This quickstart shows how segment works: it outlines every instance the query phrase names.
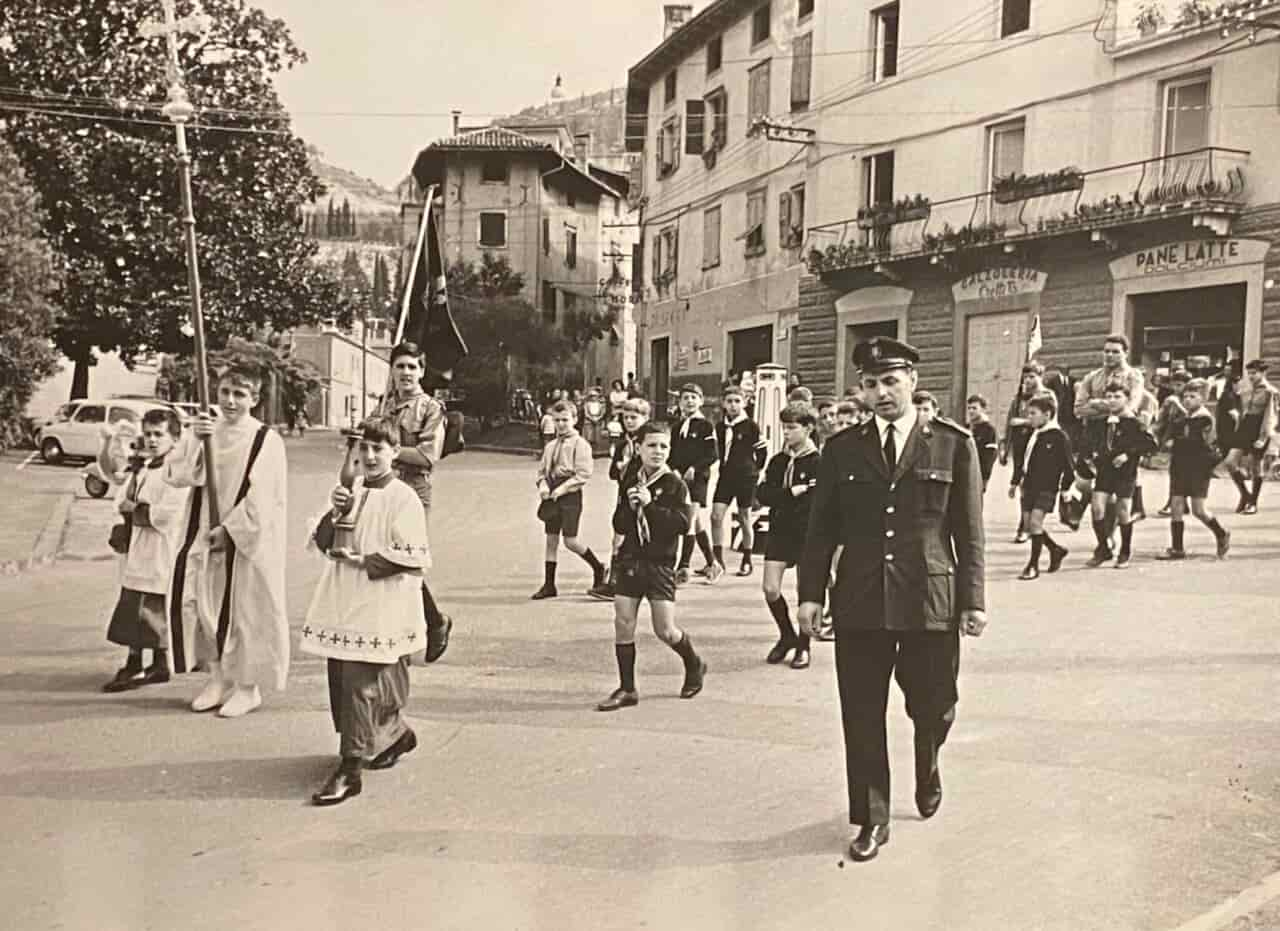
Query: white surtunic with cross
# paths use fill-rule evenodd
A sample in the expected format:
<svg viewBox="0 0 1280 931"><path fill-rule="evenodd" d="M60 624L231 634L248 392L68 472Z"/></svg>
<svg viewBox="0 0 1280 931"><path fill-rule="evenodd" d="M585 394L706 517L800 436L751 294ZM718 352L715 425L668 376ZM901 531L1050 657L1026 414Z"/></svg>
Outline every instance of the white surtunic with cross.
<svg viewBox="0 0 1280 931"><path fill-rule="evenodd" d="M300 640L302 652L330 658L385 664L426 648L426 630L421 592L422 572L431 565L424 512L416 493L400 479L392 479L382 488L367 488L358 478L353 489L356 519L351 550L364 555L376 554L411 571L372 581L364 568L328 558L307 612Z"/></svg>

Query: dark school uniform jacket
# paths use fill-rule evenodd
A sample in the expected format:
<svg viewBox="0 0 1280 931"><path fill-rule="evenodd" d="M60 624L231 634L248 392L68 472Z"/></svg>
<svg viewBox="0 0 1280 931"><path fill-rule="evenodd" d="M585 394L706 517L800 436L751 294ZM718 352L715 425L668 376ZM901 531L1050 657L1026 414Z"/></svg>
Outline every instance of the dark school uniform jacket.
<svg viewBox="0 0 1280 931"><path fill-rule="evenodd" d="M969 426L974 438L978 453L980 470L984 483L990 479L998 453L998 438L994 425L989 421L980 421Z"/></svg>
<svg viewBox="0 0 1280 931"><path fill-rule="evenodd" d="M666 473L649 488L654 499L644 509L651 539L646 546L641 544L637 527L637 515L628 498L626 491L640 482L640 469L630 470L621 486L612 521L614 531L623 537L618 556L635 558L674 567L680 538L688 532L690 525L688 489L683 480L673 470Z"/></svg>
<svg viewBox="0 0 1280 931"><path fill-rule="evenodd" d="M1035 444L1028 461L1024 451L1023 459L1015 460L1012 484L1021 487L1027 494L1054 493L1066 491L1072 486L1074 479L1074 462L1070 441L1065 431L1059 426L1054 426L1032 434ZM1028 445L1033 441L1029 437Z"/></svg>
<svg viewBox="0 0 1280 931"><path fill-rule="evenodd" d="M704 476L709 476L711 467L717 460L717 452L715 428L711 422L701 415L696 415L682 420L672 428L669 467L682 477L689 468Z"/></svg>
<svg viewBox="0 0 1280 931"><path fill-rule="evenodd" d="M731 425L723 420L715 425L715 437L719 455L721 482L727 476L755 478L764 464L767 453L766 443L761 436L758 425L748 417L743 417ZM732 430L732 442L727 440Z"/></svg>
<svg viewBox="0 0 1280 931"><path fill-rule="evenodd" d="M1123 473L1136 475L1140 458L1156 451L1157 445L1154 437L1135 415L1127 411L1119 416L1114 432L1110 430L1110 417L1100 417L1086 422L1084 438L1084 458L1096 468L1118 469ZM1115 467L1114 460L1123 453L1128 457L1123 466Z"/></svg>
<svg viewBox="0 0 1280 931"><path fill-rule="evenodd" d="M1215 443L1214 416L1203 406L1195 412L1187 415L1175 426L1171 428L1172 452L1170 472L1189 477L1210 477L1219 460Z"/></svg>
<svg viewBox="0 0 1280 931"><path fill-rule="evenodd" d="M785 450L772 457L767 466L764 480L757 490L757 497L760 503L769 507L769 531L771 535L803 542L807 531L811 501L816 484L821 455L814 447L795 458ZM798 496L792 494L791 487L806 484L811 490ZM786 475L789 466L791 470L789 484Z"/></svg>
<svg viewBox="0 0 1280 931"><path fill-rule="evenodd" d="M838 630L956 631L962 610L985 610L985 577L982 487L976 447L969 432L949 419L938 417L929 422L919 419L903 444L895 469L890 473L881 448L876 420L849 428L829 439L823 452L812 502L806 543L798 574L800 601L822 603L825 598L832 556L837 546L844 545L831 598L832 617Z"/></svg>

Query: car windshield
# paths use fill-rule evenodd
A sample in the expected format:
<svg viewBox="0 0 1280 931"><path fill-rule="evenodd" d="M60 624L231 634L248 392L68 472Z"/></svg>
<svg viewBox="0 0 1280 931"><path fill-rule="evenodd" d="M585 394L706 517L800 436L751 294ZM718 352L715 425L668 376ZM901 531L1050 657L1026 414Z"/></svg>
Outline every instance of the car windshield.
<svg viewBox="0 0 1280 931"><path fill-rule="evenodd" d="M70 419L77 406L74 402L61 404L54 413L52 419L58 422L65 422Z"/></svg>

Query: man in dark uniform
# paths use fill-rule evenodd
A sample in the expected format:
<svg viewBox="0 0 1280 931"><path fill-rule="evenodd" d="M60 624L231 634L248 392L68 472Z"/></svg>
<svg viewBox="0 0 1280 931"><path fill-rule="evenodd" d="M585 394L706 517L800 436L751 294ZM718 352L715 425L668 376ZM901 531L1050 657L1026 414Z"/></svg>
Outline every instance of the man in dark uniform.
<svg viewBox="0 0 1280 931"><path fill-rule="evenodd" d="M875 408L872 420L831 437L824 448L799 575L800 630L812 634L819 625L833 553L844 545L831 598L836 640L836 663L846 754L850 822L861 828L849 847L852 860L870 860L889 839L890 781L885 719L890 675L895 674L915 729L916 802L922 818L932 817L943 797L937 757L955 717L960 635L980 636L985 626L982 487L978 454L970 433L945 417L924 422L911 403L919 354L913 347L892 339L876 338L854 349L865 397Z"/></svg>

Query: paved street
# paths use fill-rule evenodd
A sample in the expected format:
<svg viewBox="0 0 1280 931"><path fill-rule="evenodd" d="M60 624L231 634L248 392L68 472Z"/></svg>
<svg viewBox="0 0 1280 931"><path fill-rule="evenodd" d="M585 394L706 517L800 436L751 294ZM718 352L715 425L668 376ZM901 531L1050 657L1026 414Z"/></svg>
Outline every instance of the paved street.
<svg viewBox="0 0 1280 931"><path fill-rule="evenodd" d="M0 824L0 896L10 929L426 927L431 929L788 928L998 929L1174 929L1256 925L1226 907L1213 922L1201 917L1280 870L1280 659L1275 565L1280 553L1280 489L1268 486L1258 518L1232 517L1225 482L1215 492L1236 545L1226 564L1203 556L1180 567L1152 560L1167 543L1163 520L1139 525L1133 571L1085 570L1082 533L1061 576L1030 584L1014 581L1026 551L1010 545L1012 509L997 475L988 498L990 632L963 653L959 720L942 758L946 798L938 817L922 824L912 805L910 730L895 689L890 734L895 771L893 841L874 864L847 864L843 764L830 645L816 644L810 671L764 666L773 631L754 578L681 590L680 616L712 667L703 695L679 702L680 663L647 632L639 643L640 707L609 716L590 709L615 684L609 607L581 598L590 574L573 556L562 563L560 600L532 604L526 599L541 580L541 534L534 515L533 459L469 453L443 464L432 526L437 598L457 619L452 648L438 665L413 670L412 715L422 746L392 772L368 774L361 798L323 812L305 802L335 760L321 661L298 655L288 690L245 719L229 722L185 711L192 680L110 697L97 692L121 659L102 637L113 594L114 564L88 558L0 580ZM333 433L290 439L290 612L297 629L320 565L302 549L305 520L322 506L341 456ZM607 552L609 487L602 464L587 496L587 539L598 552ZM87 546L110 518L108 504L81 500L72 514ZM1202 555L1211 551L1208 531L1189 524L1188 544ZM1158 507L1161 487L1148 479L1148 502Z"/></svg>

